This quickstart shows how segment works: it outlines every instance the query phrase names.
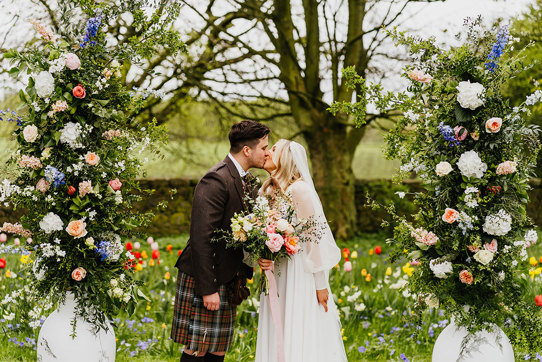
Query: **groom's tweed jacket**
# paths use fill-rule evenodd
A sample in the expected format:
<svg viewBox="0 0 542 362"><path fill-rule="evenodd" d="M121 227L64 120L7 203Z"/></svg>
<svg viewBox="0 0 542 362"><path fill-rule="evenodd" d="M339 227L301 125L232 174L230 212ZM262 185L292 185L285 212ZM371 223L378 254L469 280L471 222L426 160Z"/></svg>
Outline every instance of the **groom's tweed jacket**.
<svg viewBox="0 0 542 362"><path fill-rule="evenodd" d="M191 215L190 237L186 246L176 264L177 269L195 278L195 290L197 295L203 296L212 294L218 291L220 285L227 284L239 271L243 276L252 277L252 268L243 263L243 251L239 249L226 248L223 242L217 243L211 241L218 229L230 231L231 219L235 213L243 210L243 182L231 158L227 157L208 171L196 186L194 196Z"/></svg>

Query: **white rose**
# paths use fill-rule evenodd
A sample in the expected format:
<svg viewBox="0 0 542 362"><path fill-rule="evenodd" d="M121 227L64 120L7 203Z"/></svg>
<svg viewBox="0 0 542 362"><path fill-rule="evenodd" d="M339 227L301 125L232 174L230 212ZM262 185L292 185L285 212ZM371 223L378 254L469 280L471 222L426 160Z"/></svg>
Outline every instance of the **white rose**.
<svg viewBox="0 0 542 362"><path fill-rule="evenodd" d="M67 144L72 148L80 148L83 146L78 142L78 138L82 132L82 128L79 123L67 122L61 130L60 142Z"/></svg>
<svg viewBox="0 0 542 362"><path fill-rule="evenodd" d="M511 222L512 224L511 216L502 209L500 209L497 214L491 215L486 216L485 222L483 226L483 231L490 235L499 236L503 236L507 234L511 229Z"/></svg>
<svg viewBox="0 0 542 362"><path fill-rule="evenodd" d="M253 224L248 221L244 221L243 224L243 230L246 232L248 232L252 230L253 228Z"/></svg>
<svg viewBox="0 0 542 362"><path fill-rule="evenodd" d="M458 91L457 100L460 104L462 108L467 108L473 110L485 104L481 98L485 90L482 84L478 83L470 83L470 81L465 82L460 82L456 88Z"/></svg>
<svg viewBox="0 0 542 362"><path fill-rule="evenodd" d="M34 125L27 125L23 130L23 134L25 141L31 143L35 141L39 137L38 128Z"/></svg>
<svg viewBox="0 0 542 362"><path fill-rule="evenodd" d="M55 231L59 231L63 230L63 223L60 217L53 213L51 212L44 216L44 218L39 222L40 227L45 233L49 234Z"/></svg>
<svg viewBox="0 0 542 362"><path fill-rule="evenodd" d="M448 273L452 273L453 272L453 268L451 262L447 261L440 262L436 259L434 259L430 261L430 269L432 270L436 277L441 278L446 278L448 277Z"/></svg>
<svg viewBox="0 0 542 362"><path fill-rule="evenodd" d="M437 175L441 177L446 175L450 173L453 169L450 163L446 162L440 162L440 163L436 165L436 171Z"/></svg>
<svg viewBox="0 0 542 362"><path fill-rule="evenodd" d="M118 281L116 279L112 279L110 282L110 285L113 287L117 287L118 285Z"/></svg>
<svg viewBox="0 0 542 362"><path fill-rule="evenodd" d="M479 251L474 255L474 259L484 265L485 265L489 264L492 260L495 254L490 251L485 249Z"/></svg>
<svg viewBox="0 0 542 362"><path fill-rule="evenodd" d="M279 219L277 222L276 226L276 230L280 232L284 232L289 229L289 225L290 226L287 220L283 219Z"/></svg>
<svg viewBox="0 0 542 362"><path fill-rule="evenodd" d="M457 163L457 165L462 175L469 178L473 177L478 178L482 178L484 174L487 170L487 164L483 163L477 152L473 150L465 152L461 155Z"/></svg>
<svg viewBox="0 0 542 362"><path fill-rule="evenodd" d="M37 95L41 98L47 98L53 93L54 89L54 78L50 73L46 71L42 71L36 76L35 81L35 87Z"/></svg>

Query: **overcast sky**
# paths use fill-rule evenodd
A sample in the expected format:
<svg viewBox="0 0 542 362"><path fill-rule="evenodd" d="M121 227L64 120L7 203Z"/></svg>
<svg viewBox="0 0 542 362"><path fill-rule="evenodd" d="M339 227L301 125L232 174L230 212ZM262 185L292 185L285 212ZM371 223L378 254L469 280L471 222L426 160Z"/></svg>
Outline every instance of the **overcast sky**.
<svg viewBox="0 0 542 362"><path fill-rule="evenodd" d="M487 24L500 17L510 19L525 11L532 0L448 0L443 2L427 3L422 2L412 4L409 11L413 12L412 17L404 23L403 28L412 29L424 37L434 36L442 43L453 44L455 40L453 35L459 31L466 17L475 17L482 14ZM3 41L3 36L9 28L13 14L19 13L21 20L36 17L40 14L30 10L24 5L32 0L17 0L15 5L11 5L7 12L0 20L0 36ZM15 85L11 80L6 84L0 83L0 99L8 92L13 92L8 85ZM7 44L21 36L29 32L9 32ZM5 10L5 5L14 1L0 0L0 9ZM396 82L397 78L391 75L387 82ZM27 24L26 29L31 31L31 25ZM330 98L325 89L323 90L327 93L325 98ZM382 0L382 3L386 3L390 0ZM450 30L444 33L445 28ZM327 88L325 84L322 85Z"/></svg>

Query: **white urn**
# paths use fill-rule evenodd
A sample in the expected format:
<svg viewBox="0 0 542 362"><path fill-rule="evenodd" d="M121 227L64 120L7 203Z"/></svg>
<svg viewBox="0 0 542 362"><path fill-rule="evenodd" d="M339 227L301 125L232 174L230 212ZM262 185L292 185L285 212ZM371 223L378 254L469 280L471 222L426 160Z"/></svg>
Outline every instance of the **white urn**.
<svg viewBox="0 0 542 362"><path fill-rule="evenodd" d="M441 332L436 341L433 349L432 358L432 362L454 362L458 361L465 362L514 362L514 351L507 336L498 326L494 326L491 332L484 330L472 335L469 334L466 328L457 326L452 318L451 323ZM462 343L465 337L467 337L464 353L461 354Z"/></svg>
<svg viewBox="0 0 542 362"><path fill-rule="evenodd" d="M116 347L116 343L114 331L108 321L108 332L101 329L95 334L95 327L81 318L77 318L76 329L76 336L72 339L72 327L71 323L74 317L76 305L73 294L68 292L64 303L60 305L57 310L50 314L44 323L39 333L37 345L37 361L45 362L54 361L71 362L75 361L82 362L113 362L115 359Z"/></svg>

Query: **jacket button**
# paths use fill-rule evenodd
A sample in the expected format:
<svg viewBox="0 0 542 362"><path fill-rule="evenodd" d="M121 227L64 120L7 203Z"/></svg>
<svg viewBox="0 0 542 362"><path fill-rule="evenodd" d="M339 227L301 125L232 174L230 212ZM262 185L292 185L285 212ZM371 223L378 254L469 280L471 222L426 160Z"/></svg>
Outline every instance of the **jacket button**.
<svg viewBox="0 0 542 362"><path fill-rule="evenodd" d="M215 278L214 280L215 284L217 281Z"/></svg>
<svg viewBox="0 0 542 362"><path fill-rule="evenodd" d="M212 269L215 269L215 266L213 264Z"/></svg>
<svg viewBox="0 0 542 362"><path fill-rule="evenodd" d="M216 253L213 253L213 257L217 256L216 255Z"/></svg>

